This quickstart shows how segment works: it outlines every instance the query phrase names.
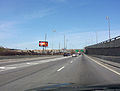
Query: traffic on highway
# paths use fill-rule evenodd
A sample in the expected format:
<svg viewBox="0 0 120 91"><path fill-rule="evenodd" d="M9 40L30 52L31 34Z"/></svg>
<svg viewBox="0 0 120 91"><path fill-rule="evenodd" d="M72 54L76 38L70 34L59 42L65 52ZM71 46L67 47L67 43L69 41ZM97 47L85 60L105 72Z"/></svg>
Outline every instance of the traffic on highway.
<svg viewBox="0 0 120 91"><path fill-rule="evenodd" d="M0 0L0 91L120 91L120 10L120 0Z"/></svg>
<svg viewBox="0 0 120 91"><path fill-rule="evenodd" d="M71 90L75 91L80 90L84 91L89 90L89 91L98 90L102 89L103 91L110 90L110 91L120 89L120 69L116 67L114 67L101 61L102 59L86 55L87 54L77 55L77 57L72 57L74 54L73 55L65 57L61 55L62 56L41 57L43 58L39 57L36 59L34 58L30 61L26 60L22 62L18 63L14 62L10 62L6 64L5 63L1 64L0 71L0 91L45 91L43 90L62 91L60 90L67 91ZM109 63L111 64L120 67L120 65L116 65L115 63Z"/></svg>

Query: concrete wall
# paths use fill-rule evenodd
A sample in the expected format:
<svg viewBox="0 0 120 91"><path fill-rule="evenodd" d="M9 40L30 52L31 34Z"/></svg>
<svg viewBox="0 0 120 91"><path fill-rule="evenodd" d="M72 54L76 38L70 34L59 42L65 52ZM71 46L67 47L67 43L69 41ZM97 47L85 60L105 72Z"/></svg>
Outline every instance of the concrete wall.
<svg viewBox="0 0 120 91"><path fill-rule="evenodd" d="M120 47L115 47L117 48L90 48L86 49L86 54L95 55L100 55L113 56L120 56Z"/></svg>
<svg viewBox="0 0 120 91"><path fill-rule="evenodd" d="M95 55L101 55L114 56L120 56L120 36L118 36L116 37L106 41L104 41L100 43L93 45L85 47L86 51L86 54Z"/></svg>
<svg viewBox="0 0 120 91"><path fill-rule="evenodd" d="M116 47L120 47L120 36L118 36L109 40L104 41L97 44L92 45L85 47L88 48L103 48Z"/></svg>

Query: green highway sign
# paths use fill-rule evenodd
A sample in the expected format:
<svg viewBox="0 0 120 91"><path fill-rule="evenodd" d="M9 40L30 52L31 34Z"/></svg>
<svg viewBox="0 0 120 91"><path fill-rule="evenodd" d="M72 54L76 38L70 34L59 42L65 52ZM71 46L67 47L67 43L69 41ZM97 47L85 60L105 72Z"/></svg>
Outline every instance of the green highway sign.
<svg viewBox="0 0 120 91"><path fill-rule="evenodd" d="M79 50L75 50L75 52L79 52Z"/></svg>
<svg viewBox="0 0 120 91"><path fill-rule="evenodd" d="M81 48L80 52L84 52L83 48L82 50Z"/></svg>

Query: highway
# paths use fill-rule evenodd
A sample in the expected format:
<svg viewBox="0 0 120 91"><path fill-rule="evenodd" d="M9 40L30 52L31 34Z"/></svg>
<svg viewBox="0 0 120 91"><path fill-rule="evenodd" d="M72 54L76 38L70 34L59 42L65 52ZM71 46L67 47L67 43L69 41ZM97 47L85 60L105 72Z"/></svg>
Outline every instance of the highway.
<svg viewBox="0 0 120 91"><path fill-rule="evenodd" d="M18 63L13 63L0 65L0 91L22 91L33 88L40 87L48 85L64 83L73 83L78 84L82 86L94 85L113 84L120 84L120 68L117 68L110 65L105 64L95 59L96 58L84 54L77 57L70 57L72 56L67 57L57 56L57 57L42 59L38 59L30 61L25 61Z"/></svg>

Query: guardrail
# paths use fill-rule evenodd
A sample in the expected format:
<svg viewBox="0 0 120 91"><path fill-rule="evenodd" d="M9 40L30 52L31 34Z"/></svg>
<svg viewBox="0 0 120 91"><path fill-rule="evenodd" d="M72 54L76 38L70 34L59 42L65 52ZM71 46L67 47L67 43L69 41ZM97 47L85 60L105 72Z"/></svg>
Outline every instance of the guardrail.
<svg viewBox="0 0 120 91"><path fill-rule="evenodd" d="M120 47L120 36L116 36L118 37L112 38L110 39L96 44L95 45L91 45L84 48L107 48L116 47Z"/></svg>

